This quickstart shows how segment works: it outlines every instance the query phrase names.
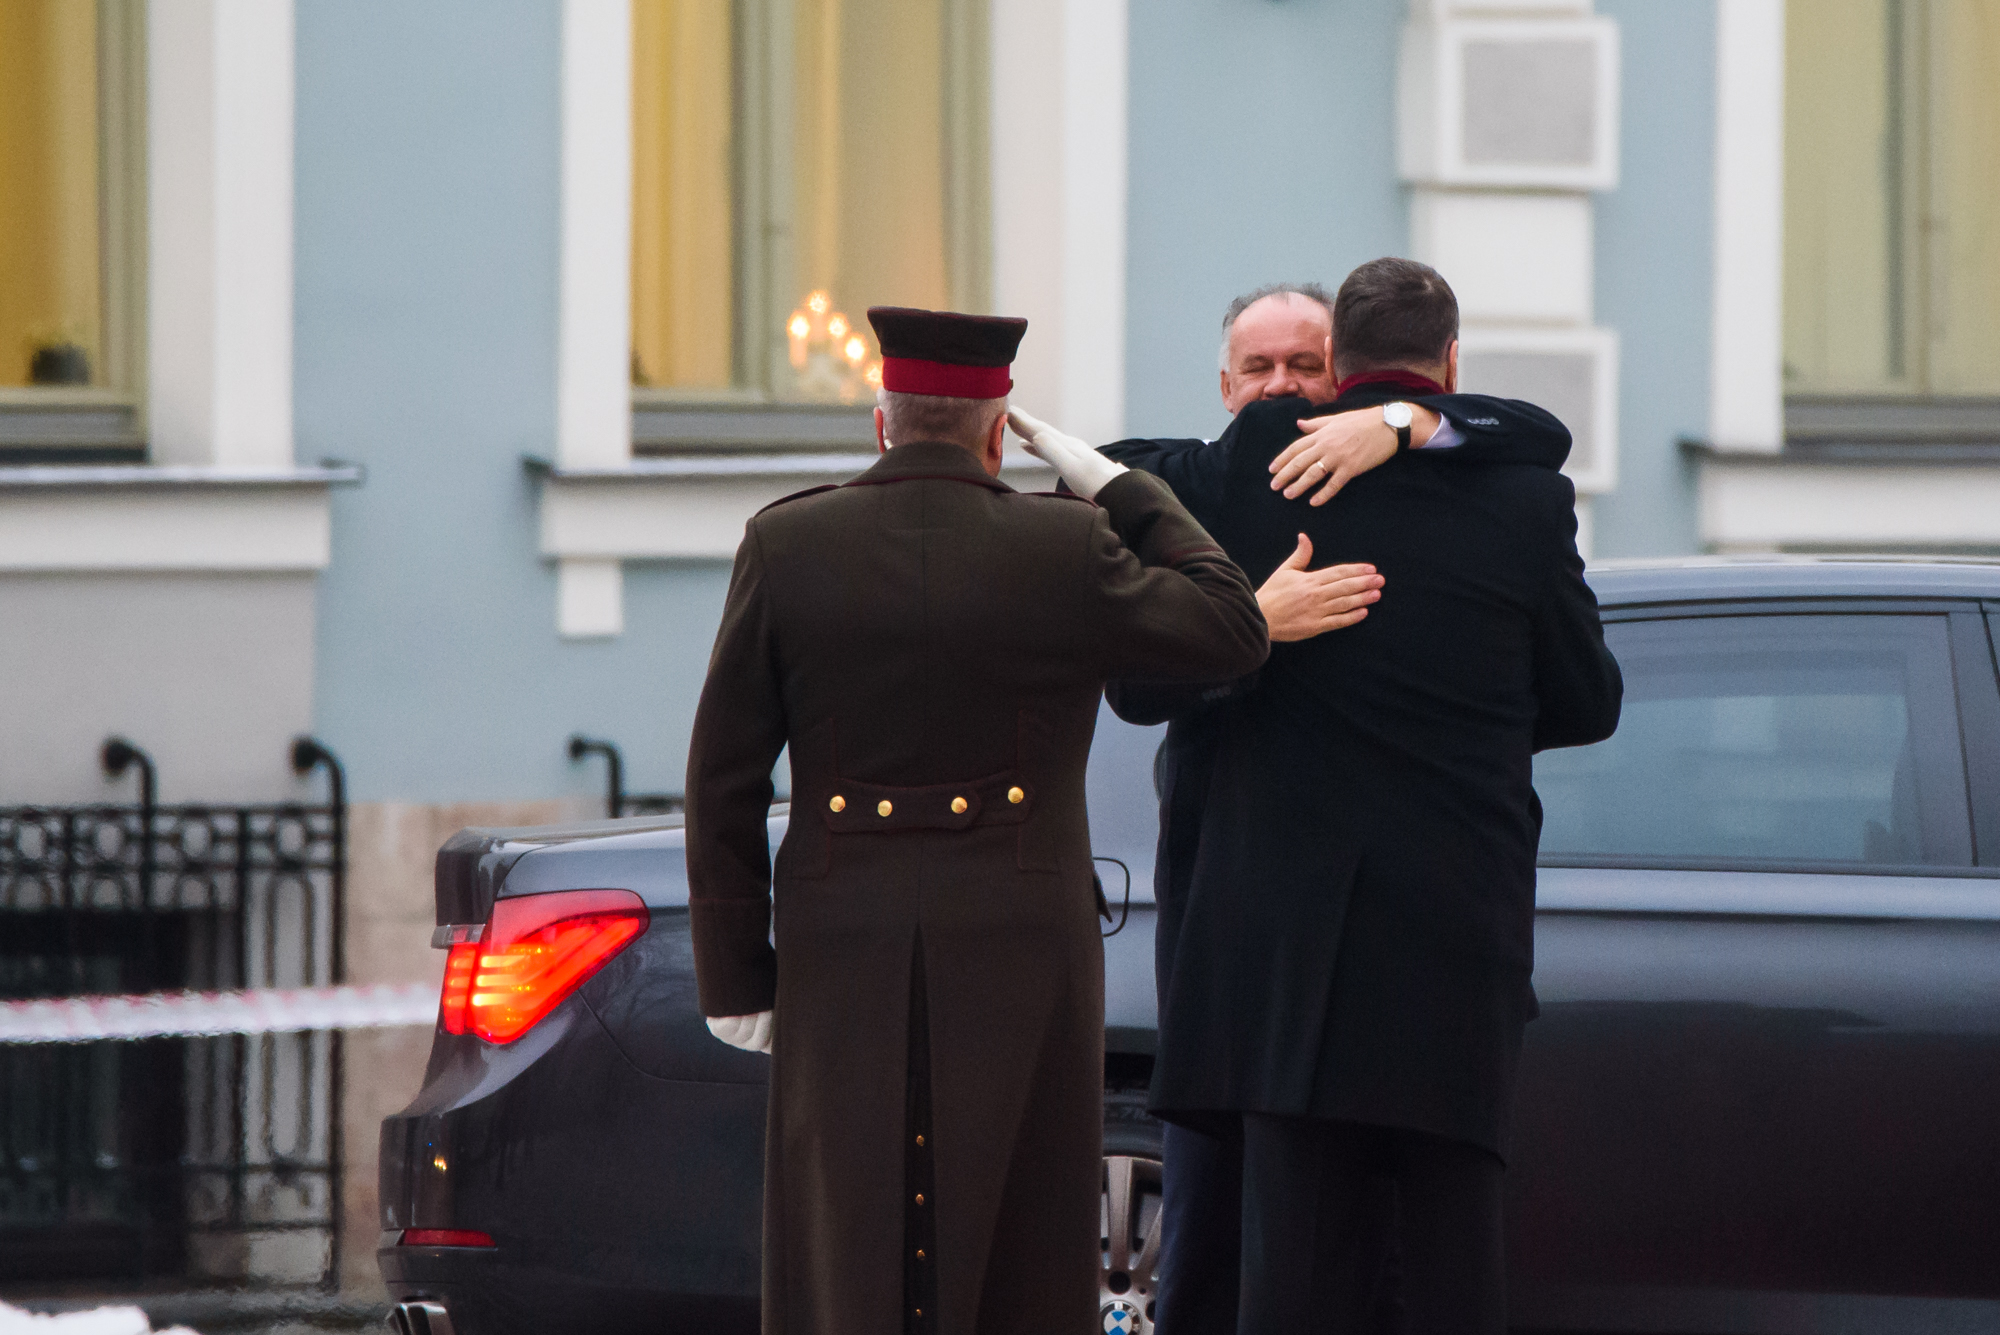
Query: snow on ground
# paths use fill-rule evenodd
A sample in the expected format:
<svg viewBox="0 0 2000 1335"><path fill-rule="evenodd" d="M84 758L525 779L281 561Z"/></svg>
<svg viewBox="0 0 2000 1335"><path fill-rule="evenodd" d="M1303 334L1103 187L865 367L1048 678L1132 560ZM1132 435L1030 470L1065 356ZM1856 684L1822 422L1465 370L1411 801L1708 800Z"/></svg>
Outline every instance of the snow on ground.
<svg viewBox="0 0 2000 1335"><path fill-rule="evenodd" d="M161 1332L153 1332L145 1313L136 1306L105 1307L88 1311L51 1315L31 1313L0 1302L0 1335L198 1335L193 1330L177 1326Z"/></svg>

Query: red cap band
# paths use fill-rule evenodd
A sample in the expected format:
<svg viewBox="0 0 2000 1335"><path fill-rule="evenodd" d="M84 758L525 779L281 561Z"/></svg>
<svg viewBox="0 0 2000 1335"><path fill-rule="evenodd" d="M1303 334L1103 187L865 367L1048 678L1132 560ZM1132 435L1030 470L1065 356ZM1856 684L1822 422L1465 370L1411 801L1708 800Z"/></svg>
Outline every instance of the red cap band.
<svg viewBox="0 0 2000 1335"><path fill-rule="evenodd" d="M892 392L974 399L1002 398L1009 393L1013 383L1007 366L976 366L900 357L884 357L882 387Z"/></svg>

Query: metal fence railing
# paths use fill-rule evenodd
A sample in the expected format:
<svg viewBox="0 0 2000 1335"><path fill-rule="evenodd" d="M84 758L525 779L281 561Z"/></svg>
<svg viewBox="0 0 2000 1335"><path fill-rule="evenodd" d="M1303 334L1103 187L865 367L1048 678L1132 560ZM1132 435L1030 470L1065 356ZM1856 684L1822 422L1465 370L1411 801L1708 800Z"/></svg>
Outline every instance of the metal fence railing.
<svg viewBox="0 0 2000 1335"><path fill-rule="evenodd" d="M0 1043L0 1282L90 1280L331 1285L339 1271L342 1045L337 1029L289 1032L181 1033L130 1041ZM294 744L291 760L298 773L325 769L329 794L325 804L159 805L153 762L134 745L113 738L101 757L112 778L138 770L138 802L132 806L0 807L0 1002L163 993L324 988L344 981L343 904L347 831L343 775L333 754L308 738Z"/></svg>
<svg viewBox="0 0 2000 1335"><path fill-rule="evenodd" d="M686 804L682 795L665 793L628 793L624 788L622 755L616 743L577 735L571 737L567 744L567 754L574 763L592 755L602 756L606 763L606 813L609 818L667 815L683 812Z"/></svg>

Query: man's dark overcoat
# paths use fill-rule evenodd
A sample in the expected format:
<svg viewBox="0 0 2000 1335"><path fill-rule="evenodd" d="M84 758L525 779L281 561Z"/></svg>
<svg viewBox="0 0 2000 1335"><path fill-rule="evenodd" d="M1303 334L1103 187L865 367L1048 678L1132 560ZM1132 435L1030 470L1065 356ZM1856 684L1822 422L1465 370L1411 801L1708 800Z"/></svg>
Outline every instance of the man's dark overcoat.
<svg viewBox="0 0 2000 1335"><path fill-rule="evenodd" d="M1277 647L1253 683L1210 693L1208 707L1189 710L1190 693L1131 683L1112 688L1114 708L1142 722L1175 715L1164 773L1159 877L1161 1028L1152 1099L1156 1112L1199 1129L1226 1130L1232 1113L1256 1111L1406 1127L1502 1150L1522 1029L1537 1009L1530 981L1539 805L1530 783L1534 750L1600 740L1615 728L1623 688L1575 547L1574 488L1553 469L1412 451L1350 482L1330 504L1314 509L1269 490L1269 462L1298 435L1296 418L1409 397L1392 383L1350 389L1331 410L1291 400L1250 405L1213 445L1127 442L1106 452L1169 479L1253 579L1261 583L1308 533L1316 566L1369 561L1387 578L1382 599L1357 626ZM1490 431L1554 420L1528 405L1496 402L1478 418Z"/></svg>
<svg viewBox="0 0 2000 1335"><path fill-rule="evenodd" d="M1095 1305L1101 1149L1102 963L1085 804L1085 765L1102 685L1116 676L1232 677L1265 657L1267 635L1251 586L1157 479L1135 470L1106 484L1095 503L1014 492L953 444L906 443L852 482L774 505L747 526L691 738L687 825L692 927L702 1010L713 1017L775 1010L765 1204L764 1330L785 1335L884 1335L904 1328L905 1123L914 958L920 950L929 1035L935 1278L939 1335L1038 1335L1087 1327ZM765 832L774 760L790 745L792 818L772 869Z"/></svg>

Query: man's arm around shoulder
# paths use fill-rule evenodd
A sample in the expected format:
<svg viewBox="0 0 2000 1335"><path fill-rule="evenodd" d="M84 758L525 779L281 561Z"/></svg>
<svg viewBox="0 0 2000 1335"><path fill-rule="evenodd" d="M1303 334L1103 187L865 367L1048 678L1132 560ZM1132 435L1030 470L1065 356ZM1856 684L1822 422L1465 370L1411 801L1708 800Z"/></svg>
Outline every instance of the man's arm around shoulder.
<svg viewBox="0 0 2000 1335"><path fill-rule="evenodd" d="M1534 686L1539 708L1533 744L1536 750L1590 744L1610 737L1618 724L1622 701L1622 674L1604 639L1598 604L1584 577L1584 563L1577 549L1573 486L1567 477L1537 473L1522 478L1531 490L1533 518L1539 531L1535 536L1547 559L1540 598L1534 609Z"/></svg>
<svg viewBox="0 0 2000 1335"><path fill-rule="evenodd" d="M1559 470L1567 461L1573 442L1570 430L1553 414L1530 402L1474 394L1450 394L1413 400L1441 415L1461 442L1453 450L1466 452L1458 457L1474 462L1523 464Z"/></svg>

